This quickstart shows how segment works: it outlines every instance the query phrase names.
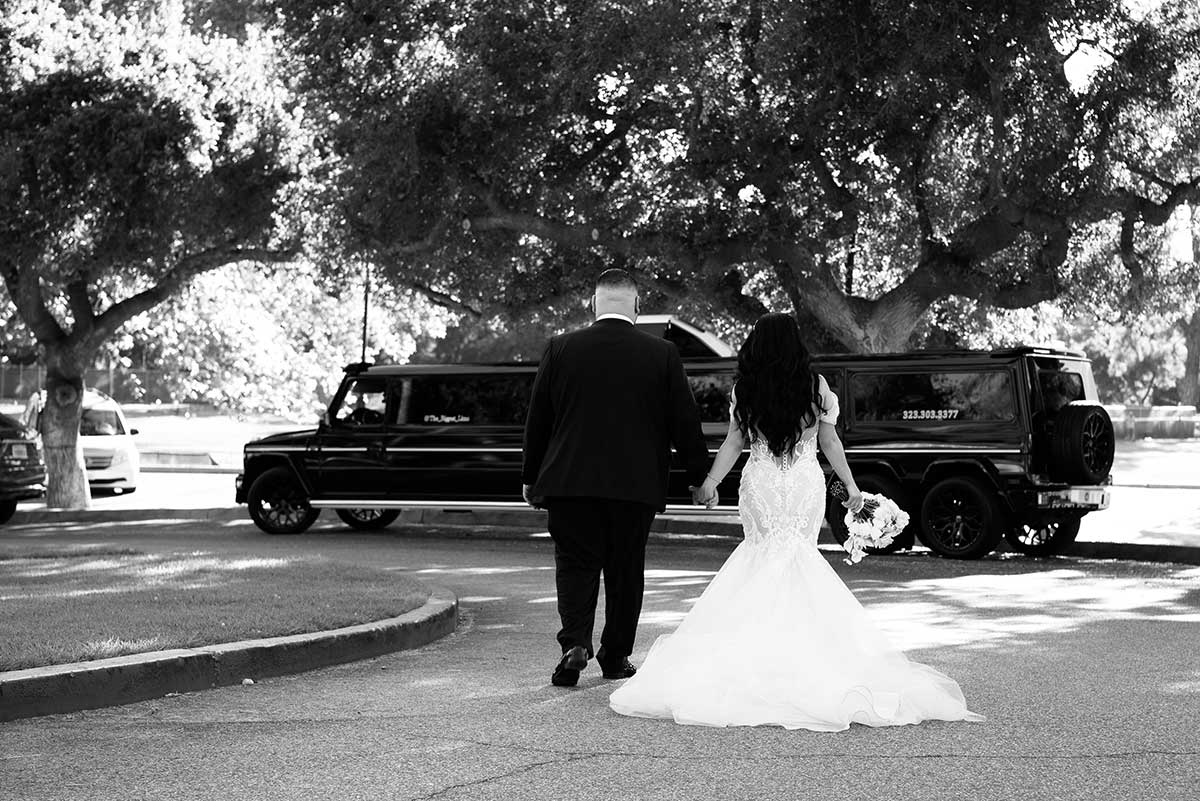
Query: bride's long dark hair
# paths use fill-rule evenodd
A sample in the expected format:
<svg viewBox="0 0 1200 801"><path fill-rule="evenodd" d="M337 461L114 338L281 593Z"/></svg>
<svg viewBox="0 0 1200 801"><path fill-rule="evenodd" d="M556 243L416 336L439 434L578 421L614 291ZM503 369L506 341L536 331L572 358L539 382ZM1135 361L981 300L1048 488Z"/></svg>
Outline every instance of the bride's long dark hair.
<svg viewBox="0 0 1200 801"><path fill-rule="evenodd" d="M739 350L735 390L735 422L748 440L753 433L765 439L770 450L775 456L782 456L793 449L802 431L817 422L814 404L823 411L817 389L818 378L812 369L810 354L803 341L798 324L792 316L784 313L768 313L757 320L753 329Z"/></svg>

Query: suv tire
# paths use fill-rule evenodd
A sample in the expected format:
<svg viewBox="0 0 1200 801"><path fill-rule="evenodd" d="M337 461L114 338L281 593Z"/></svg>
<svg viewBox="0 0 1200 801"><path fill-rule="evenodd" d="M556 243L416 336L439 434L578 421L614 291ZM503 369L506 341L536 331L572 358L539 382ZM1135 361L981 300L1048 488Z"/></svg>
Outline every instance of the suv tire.
<svg viewBox="0 0 1200 801"><path fill-rule="evenodd" d="M364 507L365 508L337 509L335 514L345 523L356 530L378 530L384 528L396 520L400 514L399 510Z"/></svg>
<svg viewBox="0 0 1200 801"><path fill-rule="evenodd" d="M0 524L6 523L14 516L17 506L17 500L4 500L0 502Z"/></svg>
<svg viewBox="0 0 1200 801"><path fill-rule="evenodd" d="M263 472L252 484L247 497L250 515L257 526L266 533L275 535L300 533L309 528L319 515L320 510L311 508L306 494L290 468L278 465Z"/></svg>
<svg viewBox="0 0 1200 801"><path fill-rule="evenodd" d="M1083 401L1074 401L1063 407L1058 414L1050 444L1050 474L1056 480L1069 483L1098 484L1105 480L1113 464L1115 448L1115 437L1113 424L1107 411L1098 403Z"/></svg>
<svg viewBox="0 0 1200 801"><path fill-rule="evenodd" d="M1081 517L1077 515L1037 521L1015 523L1005 533L1005 539L1013 550L1028 556L1050 556L1062 553L1076 538L1080 527Z"/></svg>
<svg viewBox="0 0 1200 801"><path fill-rule="evenodd" d="M1004 533L1003 514L993 490L976 479L961 477L945 478L933 485L926 494L921 507L920 518L923 542L933 551L944 557L964 559L976 559L987 555L998 545Z"/></svg>
<svg viewBox="0 0 1200 801"><path fill-rule="evenodd" d="M909 503L898 482L886 476L873 473L866 473L855 479L861 491L880 494L896 502L899 507L910 514ZM849 536L845 521L846 509L839 500L827 494L826 519L830 527L832 535L838 545L844 545ZM910 527L896 536L892 543L884 548L867 548L866 552L873 555L893 553L903 549L911 548L914 543L914 536ZM836 478L836 474L831 474L831 479Z"/></svg>

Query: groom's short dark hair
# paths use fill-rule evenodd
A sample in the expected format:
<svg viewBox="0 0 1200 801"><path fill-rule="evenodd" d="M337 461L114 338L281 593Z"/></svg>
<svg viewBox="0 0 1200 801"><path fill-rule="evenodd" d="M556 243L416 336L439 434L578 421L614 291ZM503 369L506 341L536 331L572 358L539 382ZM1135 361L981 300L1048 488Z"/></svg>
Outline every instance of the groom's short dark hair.
<svg viewBox="0 0 1200 801"><path fill-rule="evenodd" d="M602 272L598 278L596 284L596 288L629 290L636 293L638 288L631 274L622 269L616 268L611 268Z"/></svg>

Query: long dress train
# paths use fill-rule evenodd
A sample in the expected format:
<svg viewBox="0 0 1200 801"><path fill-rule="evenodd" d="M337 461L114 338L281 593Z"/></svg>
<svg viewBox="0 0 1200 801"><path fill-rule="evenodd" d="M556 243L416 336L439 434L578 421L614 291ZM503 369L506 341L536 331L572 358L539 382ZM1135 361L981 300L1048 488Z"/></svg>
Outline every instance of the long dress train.
<svg viewBox="0 0 1200 801"><path fill-rule="evenodd" d="M790 458L776 459L761 440L755 440L741 478L739 507L745 536L676 630L657 639L637 674L610 695L610 708L623 715L672 719L678 723L717 726L775 725L819 731L844 731L852 723L879 726L911 724L927 720L984 720L968 710L958 683L934 668L910 660L885 637L818 550L817 542L824 506L825 480L817 459L816 425L805 431Z"/></svg>

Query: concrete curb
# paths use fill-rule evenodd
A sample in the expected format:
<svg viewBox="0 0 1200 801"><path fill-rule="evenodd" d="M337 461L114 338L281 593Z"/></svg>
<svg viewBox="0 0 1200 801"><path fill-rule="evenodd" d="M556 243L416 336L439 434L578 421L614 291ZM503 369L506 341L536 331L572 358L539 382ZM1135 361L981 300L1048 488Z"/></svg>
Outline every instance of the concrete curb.
<svg viewBox="0 0 1200 801"><path fill-rule="evenodd" d="M469 511L414 508L403 510L398 522L409 525L454 526L461 537L498 540L527 538L529 533L510 530L514 528L544 529L546 517L543 511L514 509ZM217 522L250 521L244 506L191 509L69 510L23 510L16 512L8 525L166 520L199 520ZM1081 541L1073 544L1063 555L1072 557L1177 563L1200 565L1200 546ZM652 526L650 540L657 544L701 544L707 542L738 542L743 535L738 519L718 520L690 517L658 516ZM834 545L827 528L823 526L820 543ZM456 536L442 529L436 536Z"/></svg>
<svg viewBox="0 0 1200 801"><path fill-rule="evenodd" d="M194 649L178 649L17 671L0 672L0 721L77 711L156 698L174 692L186 692L240 683L245 678L255 679L295 673L419 647L451 633L457 628L458 604L457 596L442 588L433 588L425 606L394 618L322 632L229 643Z"/></svg>

